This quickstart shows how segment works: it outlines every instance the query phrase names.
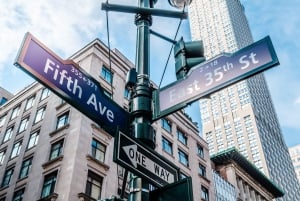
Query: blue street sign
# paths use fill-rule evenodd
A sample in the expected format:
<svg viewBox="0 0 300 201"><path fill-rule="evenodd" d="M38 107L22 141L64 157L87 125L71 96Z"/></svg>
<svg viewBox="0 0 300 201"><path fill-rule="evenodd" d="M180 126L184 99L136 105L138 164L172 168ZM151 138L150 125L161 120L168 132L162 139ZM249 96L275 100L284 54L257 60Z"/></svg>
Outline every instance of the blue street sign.
<svg viewBox="0 0 300 201"><path fill-rule="evenodd" d="M163 157L153 150L149 149L144 145L136 139L133 138L120 132L115 138L114 153L114 161L131 172L135 174L148 181L155 186L160 187L176 182L178 180L179 170L174 164Z"/></svg>
<svg viewBox="0 0 300 201"><path fill-rule="evenodd" d="M27 33L22 46L15 63L18 66L30 75L49 88L55 93L99 125L111 135L114 136L118 129L124 132L128 131L128 127L129 113L104 94L103 90L98 82L71 60L64 60L62 59L46 47L29 33Z"/></svg>
<svg viewBox="0 0 300 201"><path fill-rule="evenodd" d="M174 112L201 98L239 81L279 64L279 62L272 44L270 37L265 37L265 38L246 47L232 54L228 54L224 53L196 66L190 70L189 74L184 78L178 81L176 81L168 85L161 89L157 89L153 93L154 108L153 115L153 121Z"/></svg>

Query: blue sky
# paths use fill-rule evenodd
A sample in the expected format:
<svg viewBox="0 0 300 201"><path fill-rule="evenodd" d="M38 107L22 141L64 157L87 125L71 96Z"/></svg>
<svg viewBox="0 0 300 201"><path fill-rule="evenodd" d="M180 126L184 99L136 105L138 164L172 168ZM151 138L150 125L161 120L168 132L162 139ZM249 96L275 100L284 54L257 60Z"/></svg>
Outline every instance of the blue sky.
<svg viewBox="0 0 300 201"><path fill-rule="evenodd" d="M107 34L105 12L101 10L101 3L106 1L84 0L62 1L58 0L46 1L34 1L16 0L12 1L0 0L0 25L1 29L0 36L0 86L14 93L18 92L34 80L13 65L16 56L26 32L30 32L47 46L63 58L67 58L92 40L98 38L107 44ZM300 20L298 16L300 12L300 0L283 1L275 0L241 0L245 10L255 42L256 41L270 34L281 65L264 72L266 77L273 102L280 122L284 137L288 146L293 146L300 143L300 71L298 61L300 50L300 43L298 39L300 35ZM109 12L110 47L118 49L133 62L135 58L136 31L133 14ZM151 40L151 78L158 84L161 78L171 46L172 45L152 35ZM179 21L178 19L154 17L152 29L173 39ZM163 86L175 81L173 52L162 84ZM190 40L189 25L187 20L182 23L178 36L184 36L185 40ZM196 122L200 113L195 110L197 103L186 109ZM136 5L137 0L109 0L110 3ZM161 0L154 7L159 8L172 9L165 0Z"/></svg>

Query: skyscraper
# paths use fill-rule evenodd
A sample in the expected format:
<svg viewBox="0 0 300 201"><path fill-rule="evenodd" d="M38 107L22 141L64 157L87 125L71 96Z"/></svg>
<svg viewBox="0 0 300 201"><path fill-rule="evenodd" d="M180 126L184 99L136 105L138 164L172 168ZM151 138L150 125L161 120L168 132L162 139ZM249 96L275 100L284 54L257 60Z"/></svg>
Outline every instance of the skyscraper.
<svg viewBox="0 0 300 201"><path fill-rule="evenodd" d="M212 94L209 99L200 99L200 108L203 134L209 145L210 155L234 146L249 160L266 175L272 179L285 193L284 197L277 200L300 200L300 189L287 148L282 135L280 127L265 79L263 74L259 74L250 78ZM203 40L205 53L208 59L223 52L233 52L251 44L253 40L249 26L244 12L244 8L239 0L198 0L191 3L190 8L190 22L191 32L193 40Z"/></svg>
<svg viewBox="0 0 300 201"><path fill-rule="evenodd" d="M297 177L300 182L300 145L295 145L297 146L290 147L289 150L290 155L294 166Z"/></svg>

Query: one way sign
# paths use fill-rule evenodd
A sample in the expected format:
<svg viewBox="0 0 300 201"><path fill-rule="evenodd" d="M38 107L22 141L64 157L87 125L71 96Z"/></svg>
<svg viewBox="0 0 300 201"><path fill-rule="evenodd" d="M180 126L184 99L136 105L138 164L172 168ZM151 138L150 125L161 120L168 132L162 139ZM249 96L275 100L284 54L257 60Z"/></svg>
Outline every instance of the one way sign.
<svg viewBox="0 0 300 201"><path fill-rule="evenodd" d="M147 180L152 184L159 187L176 182L178 180L178 176L179 168L172 163L167 160L154 151L145 147L134 139L126 135L119 131L119 134L116 138L116 142L115 146L114 157L115 162L116 162L133 173Z"/></svg>

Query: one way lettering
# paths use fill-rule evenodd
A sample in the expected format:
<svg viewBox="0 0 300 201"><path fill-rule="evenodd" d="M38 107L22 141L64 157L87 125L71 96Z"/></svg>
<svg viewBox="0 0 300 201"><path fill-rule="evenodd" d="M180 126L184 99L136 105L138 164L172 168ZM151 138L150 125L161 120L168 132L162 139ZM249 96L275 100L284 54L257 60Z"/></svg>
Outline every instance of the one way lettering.
<svg viewBox="0 0 300 201"><path fill-rule="evenodd" d="M166 170L162 168L156 164L154 162L154 166L155 174L157 175L161 178L162 178L167 181L169 180L169 177L170 173Z"/></svg>
<svg viewBox="0 0 300 201"><path fill-rule="evenodd" d="M146 168L149 171L159 177L165 181L169 183L173 183L175 181L174 179L174 175L169 172L169 171L165 169L155 162L148 158L143 154L138 151L137 148L138 148L136 144L132 145L130 145L122 147L122 148L126 154L133 166L138 169L140 167Z"/></svg>

